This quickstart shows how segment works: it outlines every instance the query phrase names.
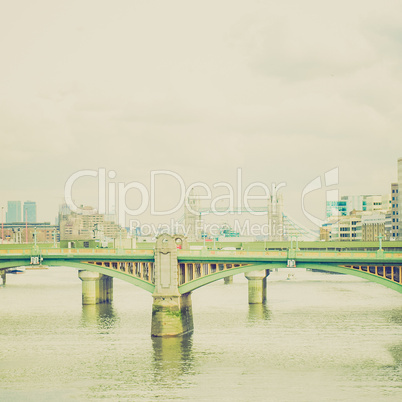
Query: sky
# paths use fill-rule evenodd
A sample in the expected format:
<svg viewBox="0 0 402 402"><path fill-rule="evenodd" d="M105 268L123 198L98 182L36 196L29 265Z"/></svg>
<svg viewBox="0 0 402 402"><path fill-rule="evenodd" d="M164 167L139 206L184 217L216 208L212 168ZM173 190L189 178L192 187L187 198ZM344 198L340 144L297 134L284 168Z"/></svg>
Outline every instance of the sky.
<svg viewBox="0 0 402 402"><path fill-rule="evenodd" d="M150 189L151 171L167 170L180 176L187 187L196 181L212 185L225 181L235 186L239 168L242 175L242 190L253 182L264 182L270 189L273 184L286 183L282 190L286 212L304 224L308 223L301 209L302 191L309 182L335 168L339 168L339 183L336 187L341 195L390 193L390 183L397 181L397 159L402 156L402 3L398 0L350 0L346 1L304 0L264 1L116 0L112 1L94 0L17 0L2 3L0 15L0 139L2 166L0 173L0 205L5 207L10 200L37 201L39 220L53 222L64 196L65 184L74 173L85 170L115 172L115 178L106 180L113 185L137 182ZM159 175L156 204L160 210L167 210L178 202L179 182L171 175ZM96 177L83 177L74 183L72 196L77 204L97 206L99 187ZM309 211L322 218L325 213L326 188L308 194L305 200ZM139 191L133 189L127 192L127 205L136 209L141 202ZM149 207L140 218L157 221L168 218L151 216Z"/></svg>

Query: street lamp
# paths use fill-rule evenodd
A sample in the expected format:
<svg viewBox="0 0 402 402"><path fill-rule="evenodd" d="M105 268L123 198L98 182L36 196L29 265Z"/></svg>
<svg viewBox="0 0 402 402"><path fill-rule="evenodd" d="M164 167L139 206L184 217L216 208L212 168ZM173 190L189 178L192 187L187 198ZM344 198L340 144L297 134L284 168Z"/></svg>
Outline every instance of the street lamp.
<svg viewBox="0 0 402 402"><path fill-rule="evenodd" d="M202 233L203 243L204 243L203 247L205 248L206 247L206 243L205 245L207 234L206 233Z"/></svg>
<svg viewBox="0 0 402 402"><path fill-rule="evenodd" d="M382 251L382 239L383 237L381 232L377 237L379 238L379 251Z"/></svg>
<svg viewBox="0 0 402 402"><path fill-rule="evenodd" d="M36 228L35 226L34 235L34 243L36 249L37 243L37 235Z"/></svg>

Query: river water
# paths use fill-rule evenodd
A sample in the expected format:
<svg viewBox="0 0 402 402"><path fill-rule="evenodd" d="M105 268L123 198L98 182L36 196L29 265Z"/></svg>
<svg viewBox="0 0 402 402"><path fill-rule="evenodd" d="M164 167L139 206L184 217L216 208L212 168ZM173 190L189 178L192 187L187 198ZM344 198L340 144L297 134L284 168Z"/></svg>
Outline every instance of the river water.
<svg viewBox="0 0 402 402"><path fill-rule="evenodd" d="M144 291L122 281L114 280L114 301L111 305L81 306L81 282L74 268L59 267L7 276L7 286L0 288L0 401L82 401L86 400L137 401L402 401L402 294L355 277L296 271L294 280L286 280L287 270L271 273L268 279L268 300L266 305L249 306L247 300L247 280L241 275L235 276L233 285L225 285L222 280L192 292L195 333L182 338L154 339L150 337L152 296Z"/></svg>

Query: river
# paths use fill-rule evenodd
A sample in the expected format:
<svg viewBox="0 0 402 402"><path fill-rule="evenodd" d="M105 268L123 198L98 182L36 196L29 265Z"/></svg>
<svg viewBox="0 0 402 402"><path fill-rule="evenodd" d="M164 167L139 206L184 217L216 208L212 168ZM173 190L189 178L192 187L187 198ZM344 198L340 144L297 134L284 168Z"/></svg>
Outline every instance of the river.
<svg viewBox="0 0 402 402"><path fill-rule="evenodd" d="M193 292L194 333L190 336L162 339L150 337L152 296L133 285L114 279L114 303L95 306L81 306L81 282L74 268L58 267L7 276L7 286L0 288L0 401L83 401L87 400L134 401L369 401L402 401L402 297L399 293L356 277L299 271L292 280L286 280L287 270L272 273L268 278L268 300L266 305L247 305L247 280L241 275L235 276L233 285L225 285L221 280Z"/></svg>

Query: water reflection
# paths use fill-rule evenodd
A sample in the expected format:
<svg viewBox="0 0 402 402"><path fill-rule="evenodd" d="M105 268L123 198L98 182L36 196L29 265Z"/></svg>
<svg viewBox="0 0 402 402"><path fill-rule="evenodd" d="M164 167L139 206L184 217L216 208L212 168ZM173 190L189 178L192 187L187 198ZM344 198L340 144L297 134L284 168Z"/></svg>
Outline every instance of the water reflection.
<svg viewBox="0 0 402 402"><path fill-rule="evenodd" d="M390 321L398 324L402 324L402 309L393 309L395 310L391 310L390 319L389 319Z"/></svg>
<svg viewBox="0 0 402 402"><path fill-rule="evenodd" d="M393 346L389 347L389 351L391 354L394 360L395 364L395 366L401 366L402 364L402 343L398 343L400 344L392 345Z"/></svg>
<svg viewBox="0 0 402 402"><path fill-rule="evenodd" d="M248 319L249 323L254 323L259 321L263 321L270 320L271 313L266 304L249 304Z"/></svg>
<svg viewBox="0 0 402 402"><path fill-rule="evenodd" d="M181 382L181 377L184 375L193 373L193 368L192 335L185 335L181 337L170 337L166 338L160 337L156 337L152 338L153 349L154 353L153 360L155 381L162 382L166 387L174 386L179 382Z"/></svg>
<svg viewBox="0 0 402 402"><path fill-rule="evenodd" d="M103 304L89 305L82 305L81 325L85 327L91 327L95 326L103 330L108 330L113 328L118 320L118 317L113 308L113 305L109 303L101 303Z"/></svg>

